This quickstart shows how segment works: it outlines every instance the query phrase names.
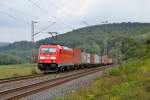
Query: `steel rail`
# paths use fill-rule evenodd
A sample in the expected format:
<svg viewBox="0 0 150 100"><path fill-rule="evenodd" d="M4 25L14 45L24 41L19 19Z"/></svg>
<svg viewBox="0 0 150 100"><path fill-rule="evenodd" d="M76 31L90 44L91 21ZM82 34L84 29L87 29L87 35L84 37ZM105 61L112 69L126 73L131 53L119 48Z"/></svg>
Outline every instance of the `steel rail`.
<svg viewBox="0 0 150 100"><path fill-rule="evenodd" d="M23 80L37 78L38 77L47 76L43 74L36 74L34 75L29 75L17 77L12 78L2 79L0 80L0 84L3 84L11 82L19 81Z"/></svg>

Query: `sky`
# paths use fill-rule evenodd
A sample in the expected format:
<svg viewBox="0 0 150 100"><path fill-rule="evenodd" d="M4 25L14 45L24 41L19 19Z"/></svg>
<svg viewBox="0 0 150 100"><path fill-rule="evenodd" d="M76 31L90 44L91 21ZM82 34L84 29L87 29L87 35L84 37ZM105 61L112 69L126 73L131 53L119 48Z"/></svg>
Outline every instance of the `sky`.
<svg viewBox="0 0 150 100"><path fill-rule="evenodd" d="M106 21L106 20L110 23L131 22L150 22L150 0L0 0L0 42L6 42L25 41L23 40L31 41L31 22L32 20L38 22L34 24L35 33L40 32L42 32L35 36L35 40L37 41L44 38L51 37L47 32L57 32L60 34L80 28L93 25L102 24L102 22Z"/></svg>

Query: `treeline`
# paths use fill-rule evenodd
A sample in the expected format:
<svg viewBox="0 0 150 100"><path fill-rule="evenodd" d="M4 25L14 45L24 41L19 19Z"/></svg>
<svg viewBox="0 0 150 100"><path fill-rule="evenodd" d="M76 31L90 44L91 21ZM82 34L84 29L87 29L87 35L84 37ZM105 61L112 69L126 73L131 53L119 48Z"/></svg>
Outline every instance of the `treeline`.
<svg viewBox="0 0 150 100"><path fill-rule="evenodd" d="M21 64L21 58L18 56L10 54L0 54L0 63L1 65L14 64Z"/></svg>
<svg viewBox="0 0 150 100"><path fill-rule="evenodd" d="M39 46L42 44L46 44L57 43L68 47L75 48L79 48L86 52L93 53L95 53L101 55L104 53L104 49L106 42L105 40L107 39L107 45L109 49L109 55L117 60L118 59L125 60L133 57L137 57L143 55L144 50L140 49L141 48L146 45L147 41L147 37L150 33L150 24L148 23L113 23L115 24L101 25L96 25L74 30L70 32L64 33L66 34L61 34L57 36L57 41L52 38L47 38L36 42L34 47L36 48L36 56ZM30 63L31 61L31 51L33 47L32 43L27 41L20 41L22 42L17 42L10 44L7 46L0 47L0 53L3 54L3 55L0 55L3 59L0 59L1 60L0 64L5 64L2 62L7 60L6 58L8 57L2 57L4 55L11 56L15 56L10 58L17 59L16 61L20 60L20 61L16 63ZM19 58L15 58L16 57L17 57Z"/></svg>

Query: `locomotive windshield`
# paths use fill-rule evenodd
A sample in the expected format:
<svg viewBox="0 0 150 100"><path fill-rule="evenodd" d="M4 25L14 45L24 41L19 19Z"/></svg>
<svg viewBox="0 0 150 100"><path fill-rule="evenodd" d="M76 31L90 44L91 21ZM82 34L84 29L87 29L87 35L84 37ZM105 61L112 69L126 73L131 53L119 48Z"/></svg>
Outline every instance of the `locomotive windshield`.
<svg viewBox="0 0 150 100"><path fill-rule="evenodd" d="M55 53L56 52L56 48L41 48L41 52L44 53Z"/></svg>

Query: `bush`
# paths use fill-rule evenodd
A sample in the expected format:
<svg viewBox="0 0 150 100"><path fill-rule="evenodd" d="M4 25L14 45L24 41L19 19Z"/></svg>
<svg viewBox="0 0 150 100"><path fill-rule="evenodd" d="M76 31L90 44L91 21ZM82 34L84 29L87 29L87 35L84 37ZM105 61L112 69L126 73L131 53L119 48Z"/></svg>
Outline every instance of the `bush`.
<svg viewBox="0 0 150 100"><path fill-rule="evenodd" d="M108 70L108 74L111 76L118 76L122 75L126 76L130 74L136 73L137 72L141 72L141 67L143 64L143 63L137 60L130 60L126 62L122 65L116 68L111 68L113 69Z"/></svg>
<svg viewBox="0 0 150 100"><path fill-rule="evenodd" d="M60 97L57 97L52 100L64 100L64 99Z"/></svg>
<svg viewBox="0 0 150 100"><path fill-rule="evenodd" d="M35 68L32 68L31 71L32 76L33 75L37 74L37 72Z"/></svg>
<svg viewBox="0 0 150 100"><path fill-rule="evenodd" d="M121 75L121 70L120 72L119 68L114 68L110 70L109 71L109 75L113 76L117 76Z"/></svg>
<svg viewBox="0 0 150 100"><path fill-rule="evenodd" d="M130 60L125 63L122 65L121 66L110 69L106 72L109 72L103 78L99 78L92 82L90 86L89 84L89 87L85 89L84 88L79 91L77 91L70 93L67 95L65 100L150 100L150 62L150 58L146 59L138 60Z"/></svg>
<svg viewBox="0 0 150 100"><path fill-rule="evenodd" d="M114 95L118 95L122 93L130 90L134 88L135 86L135 82L124 82L118 85L113 86L111 90L111 94Z"/></svg>
<svg viewBox="0 0 150 100"><path fill-rule="evenodd" d="M14 78L19 77L19 74L17 73L13 73L12 77Z"/></svg>

